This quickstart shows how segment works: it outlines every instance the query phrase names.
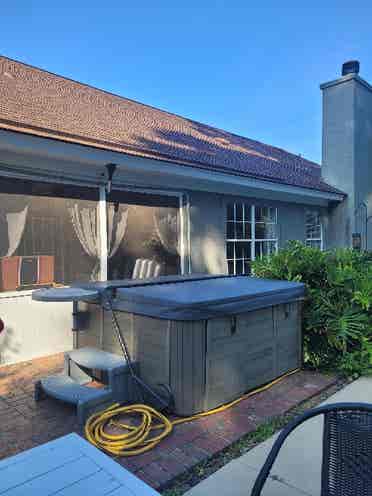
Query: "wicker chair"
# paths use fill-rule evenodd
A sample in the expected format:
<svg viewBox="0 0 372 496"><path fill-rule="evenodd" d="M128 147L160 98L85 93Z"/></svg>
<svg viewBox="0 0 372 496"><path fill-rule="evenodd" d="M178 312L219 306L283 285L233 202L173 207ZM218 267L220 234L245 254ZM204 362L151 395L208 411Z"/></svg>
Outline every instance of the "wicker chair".
<svg viewBox="0 0 372 496"><path fill-rule="evenodd" d="M323 455L321 475L321 496L372 496L372 404L358 403L335 403L310 410L294 420L282 431L273 446L264 465L259 473L250 496L260 496L263 487L280 450L288 435L301 424L307 420L319 415L324 415L323 446Z"/></svg>

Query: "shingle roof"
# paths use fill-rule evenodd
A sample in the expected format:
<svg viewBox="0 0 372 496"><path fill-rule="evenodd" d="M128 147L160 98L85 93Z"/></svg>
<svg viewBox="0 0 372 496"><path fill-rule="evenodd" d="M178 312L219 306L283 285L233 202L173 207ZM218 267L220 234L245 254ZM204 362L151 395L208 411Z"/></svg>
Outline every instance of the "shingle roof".
<svg viewBox="0 0 372 496"><path fill-rule="evenodd" d="M0 128L13 130L151 158L161 159L190 166L215 170L328 192L340 192L322 180L320 166L301 157L280 149L166 112L89 86L4 57L0 57Z"/></svg>

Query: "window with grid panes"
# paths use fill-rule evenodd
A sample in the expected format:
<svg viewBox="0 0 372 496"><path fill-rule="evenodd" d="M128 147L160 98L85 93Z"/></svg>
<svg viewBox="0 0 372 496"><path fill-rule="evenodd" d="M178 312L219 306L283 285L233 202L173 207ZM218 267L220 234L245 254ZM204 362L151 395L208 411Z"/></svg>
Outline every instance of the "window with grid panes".
<svg viewBox="0 0 372 496"><path fill-rule="evenodd" d="M236 275L241 275L250 274L251 270L251 261L258 257L271 254L277 250L277 209L270 207L263 207L255 206L249 203L235 202L227 204L226 233L226 255L229 274Z"/></svg>
<svg viewBox="0 0 372 496"><path fill-rule="evenodd" d="M323 249L323 238L321 218L319 211L306 211L305 216L306 240L306 246L317 248L321 250Z"/></svg>

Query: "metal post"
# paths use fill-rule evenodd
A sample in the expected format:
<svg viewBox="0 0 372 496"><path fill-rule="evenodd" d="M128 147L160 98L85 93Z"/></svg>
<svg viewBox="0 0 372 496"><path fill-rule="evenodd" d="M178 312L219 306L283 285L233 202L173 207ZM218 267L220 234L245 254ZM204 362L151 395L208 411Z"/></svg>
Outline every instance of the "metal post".
<svg viewBox="0 0 372 496"><path fill-rule="evenodd" d="M105 186L100 186L99 191L99 232L100 254L100 281L107 281L108 267L108 250L107 227L107 211L106 190Z"/></svg>

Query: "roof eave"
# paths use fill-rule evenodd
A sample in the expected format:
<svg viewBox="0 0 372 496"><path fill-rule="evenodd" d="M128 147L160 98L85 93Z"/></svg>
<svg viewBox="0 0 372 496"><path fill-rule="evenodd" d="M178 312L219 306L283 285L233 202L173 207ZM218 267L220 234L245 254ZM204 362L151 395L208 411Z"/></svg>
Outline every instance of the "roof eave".
<svg viewBox="0 0 372 496"><path fill-rule="evenodd" d="M116 162L121 170L136 171L143 174L165 174L169 176L186 177L198 181L208 181L218 184L229 184L261 191L274 191L279 193L317 199L329 202L342 202L346 195L341 192L337 193L273 181L267 178L255 177L251 175L219 169L211 169L211 167L203 167L189 162L173 160L154 156L143 156L143 154L127 152L120 149L116 150L108 147L82 143L71 139L54 138L16 129L6 129L1 131L13 139L6 141L6 136L0 137L0 150L4 144L7 149L17 153L31 152L35 155L53 157L64 160L73 160L85 164L97 165L109 162ZM146 161L145 165L141 164L141 158ZM129 165L128 159L133 158ZM196 189L199 184L194 183ZM24 164L26 169L28 164ZM85 177L84 172L81 177Z"/></svg>

